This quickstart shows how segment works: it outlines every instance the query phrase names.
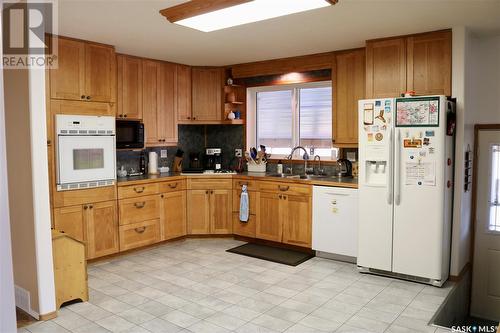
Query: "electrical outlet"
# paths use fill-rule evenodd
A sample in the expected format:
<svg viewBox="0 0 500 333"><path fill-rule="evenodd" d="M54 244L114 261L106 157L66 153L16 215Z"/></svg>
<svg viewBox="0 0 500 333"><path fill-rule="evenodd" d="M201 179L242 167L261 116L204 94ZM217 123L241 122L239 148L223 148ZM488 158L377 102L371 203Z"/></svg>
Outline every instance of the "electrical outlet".
<svg viewBox="0 0 500 333"><path fill-rule="evenodd" d="M169 151L165 150L161 149L163 150L160 150L160 158L167 158L168 156L167 152Z"/></svg>
<svg viewBox="0 0 500 333"><path fill-rule="evenodd" d="M235 149L235 156L238 157L242 157L242 149Z"/></svg>

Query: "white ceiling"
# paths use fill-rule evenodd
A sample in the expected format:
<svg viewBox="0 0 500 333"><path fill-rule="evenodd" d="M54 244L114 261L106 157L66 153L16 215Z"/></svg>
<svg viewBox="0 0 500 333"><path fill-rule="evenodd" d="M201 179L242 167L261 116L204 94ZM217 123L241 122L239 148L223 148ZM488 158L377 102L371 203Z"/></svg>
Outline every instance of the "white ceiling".
<svg viewBox="0 0 500 333"><path fill-rule="evenodd" d="M131 0L59 0L59 34L89 40L115 45L117 52L193 65L224 65L361 47L367 39L429 31L459 26L468 26L475 34L500 34L500 0L340 0L337 5L311 11L207 33L170 23L157 11L186 1L182 0L151 0L147 1Z"/></svg>

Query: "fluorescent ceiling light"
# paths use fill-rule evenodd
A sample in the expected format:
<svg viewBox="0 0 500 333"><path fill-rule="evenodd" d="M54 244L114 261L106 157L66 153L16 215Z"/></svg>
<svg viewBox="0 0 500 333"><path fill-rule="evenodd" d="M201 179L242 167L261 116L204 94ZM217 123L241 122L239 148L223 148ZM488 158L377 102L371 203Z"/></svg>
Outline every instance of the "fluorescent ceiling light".
<svg viewBox="0 0 500 333"><path fill-rule="evenodd" d="M325 0L256 0L215 11L192 17L180 20L174 23L205 32L209 32L226 28L245 24L269 19L319 8L330 6L330 3Z"/></svg>

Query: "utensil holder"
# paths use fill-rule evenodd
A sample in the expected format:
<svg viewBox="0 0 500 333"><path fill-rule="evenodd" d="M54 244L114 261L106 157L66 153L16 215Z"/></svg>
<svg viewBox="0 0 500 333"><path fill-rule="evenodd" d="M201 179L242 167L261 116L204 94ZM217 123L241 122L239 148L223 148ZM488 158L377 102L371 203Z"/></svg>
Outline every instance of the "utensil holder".
<svg viewBox="0 0 500 333"><path fill-rule="evenodd" d="M248 171L248 172L265 173L266 171L266 169L267 163L262 163L258 164L254 163L247 163Z"/></svg>

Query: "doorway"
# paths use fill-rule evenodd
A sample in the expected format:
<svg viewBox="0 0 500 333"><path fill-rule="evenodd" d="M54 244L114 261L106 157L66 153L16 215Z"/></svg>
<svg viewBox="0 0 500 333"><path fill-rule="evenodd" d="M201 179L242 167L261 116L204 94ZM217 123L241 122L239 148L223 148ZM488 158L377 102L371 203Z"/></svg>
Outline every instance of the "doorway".
<svg viewBox="0 0 500 333"><path fill-rule="evenodd" d="M474 213L474 234L471 303L470 313L472 317L498 321L500 317L500 125L476 125L475 132L475 181L473 197Z"/></svg>

